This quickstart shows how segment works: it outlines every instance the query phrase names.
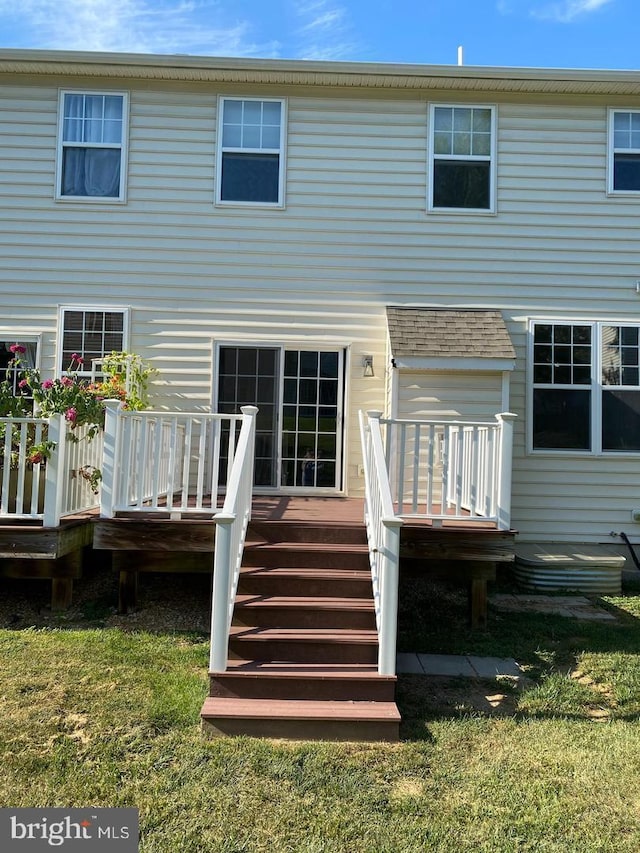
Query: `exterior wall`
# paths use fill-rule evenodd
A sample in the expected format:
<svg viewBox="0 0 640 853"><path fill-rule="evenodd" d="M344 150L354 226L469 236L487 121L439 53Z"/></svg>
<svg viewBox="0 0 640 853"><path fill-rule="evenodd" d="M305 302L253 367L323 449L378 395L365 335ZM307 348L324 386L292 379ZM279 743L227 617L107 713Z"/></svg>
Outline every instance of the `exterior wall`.
<svg viewBox="0 0 640 853"><path fill-rule="evenodd" d="M610 530L640 532L629 523L631 507L640 506L640 458L547 457L526 455L526 325L529 317L640 319L640 300L634 288L640 269L637 228L640 199L606 197L606 122L608 106L635 107L639 104L596 98L485 98L458 92L431 93L429 101L498 103L498 186L496 215L426 213L426 93L279 89L131 81L71 80L73 89L130 91L130 133L127 204L54 203L58 87L70 85L64 78L0 79L0 332L42 334L41 363L45 374L54 370L57 312L59 304L131 307L130 347L160 370L155 403L184 409L207 406L212 399L213 341L340 343L349 348L347 451L349 494L360 493L357 409L385 408L386 304L501 308L519 355L511 386L511 409L518 414L515 448L513 522L524 538L606 541ZM286 209L218 208L213 205L217 94L288 96ZM360 360L365 353L374 355L375 377L364 379ZM460 389L465 402L479 385Z"/></svg>
<svg viewBox="0 0 640 853"><path fill-rule="evenodd" d="M398 370L398 417L412 419L435 419L443 417L493 421L495 414L502 410L502 373L483 371L464 372L460 371L418 371Z"/></svg>

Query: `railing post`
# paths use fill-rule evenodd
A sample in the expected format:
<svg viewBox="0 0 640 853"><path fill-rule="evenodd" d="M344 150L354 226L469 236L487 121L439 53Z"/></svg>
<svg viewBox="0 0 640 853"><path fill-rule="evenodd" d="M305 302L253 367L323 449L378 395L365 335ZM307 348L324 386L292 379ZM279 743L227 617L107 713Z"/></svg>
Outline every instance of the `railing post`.
<svg viewBox="0 0 640 853"><path fill-rule="evenodd" d="M104 518L110 518L114 516L117 462L118 438L118 409L121 401L115 400L105 400L105 424L102 466L101 470L102 474L100 501L100 516Z"/></svg>
<svg viewBox="0 0 640 853"><path fill-rule="evenodd" d="M497 519L498 529L509 530L511 523L512 462L513 448L513 439L514 421L518 415L511 413L501 413L496 416L500 429L498 472Z"/></svg>
<svg viewBox="0 0 640 853"><path fill-rule="evenodd" d="M249 405L245 406L241 406L241 411L244 416L250 418L250 429L248 438L248 442L251 449L247 475L249 479L249 489L252 495L253 490L253 486L255 462L255 440L257 415L259 410L257 406ZM249 504L247 520L251 519L252 502L250 499Z"/></svg>
<svg viewBox="0 0 640 853"><path fill-rule="evenodd" d="M53 414L49 419L47 435L47 440L53 442L54 446L46 463L45 472L44 508L43 517L43 527L55 527L59 525L62 509L62 504L66 482L65 474L66 446L66 429L63 414Z"/></svg>
<svg viewBox="0 0 640 853"><path fill-rule="evenodd" d="M381 568L380 589L380 617L379 640L378 673L382 675L396 675L397 620L398 609L399 559L401 518L383 520L383 556Z"/></svg>
<svg viewBox="0 0 640 853"><path fill-rule="evenodd" d="M232 513L220 513L216 515L212 601L211 629L210 642L210 672L225 672L227 665L229 630L229 593L231 576L232 526L236 516Z"/></svg>

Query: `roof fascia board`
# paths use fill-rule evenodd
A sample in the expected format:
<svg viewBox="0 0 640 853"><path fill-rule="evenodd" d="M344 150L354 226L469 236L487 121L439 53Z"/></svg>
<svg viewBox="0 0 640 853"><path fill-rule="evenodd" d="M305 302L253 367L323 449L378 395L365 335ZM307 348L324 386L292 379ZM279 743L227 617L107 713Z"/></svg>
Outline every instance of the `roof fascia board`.
<svg viewBox="0 0 640 853"><path fill-rule="evenodd" d="M192 56L8 49L0 50L0 73L59 74L79 76L130 77L172 80L200 80L229 82L410 89L474 89L486 91L513 91L530 92L640 94L640 73L636 71L622 71L587 69L499 68L480 66L458 66L259 59Z"/></svg>
<svg viewBox="0 0 640 853"><path fill-rule="evenodd" d="M417 371L422 370L457 371L512 371L515 367L515 359L505 358L441 357L436 358L420 357L394 357L393 364L396 369Z"/></svg>

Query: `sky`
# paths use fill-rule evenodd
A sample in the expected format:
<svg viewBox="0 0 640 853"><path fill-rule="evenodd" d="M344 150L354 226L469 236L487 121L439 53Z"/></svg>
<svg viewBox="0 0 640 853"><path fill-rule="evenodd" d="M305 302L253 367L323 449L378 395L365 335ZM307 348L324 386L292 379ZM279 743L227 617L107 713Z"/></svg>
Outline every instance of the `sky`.
<svg viewBox="0 0 640 853"><path fill-rule="evenodd" d="M458 62L458 47L462 45L464 65L574 68L639 69L640 0L0 0L0 48L25 48L294 59L393 62L447 65Z"/></svg>

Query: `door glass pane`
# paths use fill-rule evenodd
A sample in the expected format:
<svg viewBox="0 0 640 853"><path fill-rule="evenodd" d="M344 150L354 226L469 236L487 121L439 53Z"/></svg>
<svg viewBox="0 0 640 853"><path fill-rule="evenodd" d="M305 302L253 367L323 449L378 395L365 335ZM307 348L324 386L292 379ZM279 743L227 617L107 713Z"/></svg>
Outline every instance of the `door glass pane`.
<svg viewBox="0 0 640 853"><path fill-rule="evenodd" d="M285 370L284 391L286 403L283 422L282 451L282 485L297 486L304 488L334 488L339 484L337 480L339 447L338 424L338 405L340 394L340 357L338 352L324 352L300 351L285 353Z"/></svg>
<svg viewBox="0 0 640 853"><path fill-rule="evenodd" d="M219 354L220 372L218 382L218 410L222 413L238 414L244 405L256 405L259 409L256 421L256 438L254 484L261 486L277 486L277 443L274 439L277 435L277 376L278 350L247 347L222 347ZM228 435L221 448L221 476L226 477L228 454Z"/></svg>

